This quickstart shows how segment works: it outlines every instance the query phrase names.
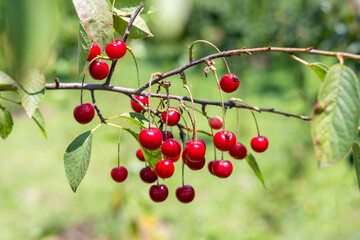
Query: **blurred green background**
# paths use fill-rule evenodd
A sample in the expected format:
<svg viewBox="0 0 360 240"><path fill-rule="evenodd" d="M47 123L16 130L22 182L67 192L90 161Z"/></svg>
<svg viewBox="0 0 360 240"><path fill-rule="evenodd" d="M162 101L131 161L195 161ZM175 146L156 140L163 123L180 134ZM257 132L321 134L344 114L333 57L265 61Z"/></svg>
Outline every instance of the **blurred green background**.
<svg viewBox="0 0 360 240"><path fill-rule="evenodd" d="M48 139L44 138L33 122L16 105L0 100L0 103L13 110L14 128L8 139L0 142L0 239L102 239L250 239L325 239L329 240L348 239L360 239L360 197L354 170L350 161L344 160L331 167L318 171L310 134L310 122L267 113L256 114L261 131L271 141L268 150L261 154L254 154L265 178L267 189L263 188L246 162L233 160L234 172L228 179L219 179L210 175L206 167L198 172L185 169L185 182L195 187L196 195L194 201L186 205L178 202L175 196L175 189L181 185L181 161L177 162L174 176L165 182L169 189L169 198L163 203L153 203L148 196L149 185L142 182L137 175L144 164L134 157L138 146L135 140L126 133L121 133L121 160L130 173L125 183L115 183L110 176L111 169L116 166L118 130L104 126L95 133L91 161L88 171L76 194L71 191L64 172L63 157L66 148L75 137L97 125L97 120L85 126L79 125L72 117L73 108L79 104L80 92L75 90L64 91L47 91L40 108L45 117ZM194 40L205 39L214 43L222 50L267 46L312 47L326 50L360 52L359 20L360 6L359 1L311 0L230 0L224 1L206 0L158 0L161 7L157 13L147 16L148 24L155 37L141 40L129 40L128 44L135 52L140 69L141 82L145 84L152 72L166 72L188 62L187 47ZM79 22L71 1L52 0L0 0L1 13L0 38L0 69L10 74L27 64L37 65L45 75L48 83L57 77L63 82L77 81L77 43ZM251 105L311 116L320 82L314 72L283 54L276 53L248 56L237 56L228 59L231 70L241 78L240 89L233 94L225 94L225 99L232 97L242 98ZM186 71L188 82L195 98L219 101L214 76L204 77L202 65ZM105 117L131 111L128 97L109 92L96 92L97 104ZM133 88L137 86L136 73L132 57L128 54L118 63L112 84ZM249 148L250 139L256 135L256 129L249 110L240 110L240 141ZM167 79L172 81L171 94L186 95L179 76ZM196 45L195 59L215 52L208 46ZM337 59L299 55L310 62L319 61L330 65L336 63ZM227 115L228 129L236 130L236 111L232 108ZM210 137L201 136L208 144L207 161L213 160L213 148ZM16 65L9 54L9 46L22 46L16 50ZM199 129L209 130L206 120L198 114ZM216 59L216 66L220 75L225 74L226 70L221 61ZM209 115L221 115L220 108L207 107ZM359 73L359 66L347 59L345 63ZM1 93L1 96L12 97L12 93ZM89 93L85 91L85 100L90 101ZM87 77L86 82L99 83ZM180 137L174 127L175 138ZM226 152L224 158L231 159ZM171 105L178 106L174 100Z"/></svg>

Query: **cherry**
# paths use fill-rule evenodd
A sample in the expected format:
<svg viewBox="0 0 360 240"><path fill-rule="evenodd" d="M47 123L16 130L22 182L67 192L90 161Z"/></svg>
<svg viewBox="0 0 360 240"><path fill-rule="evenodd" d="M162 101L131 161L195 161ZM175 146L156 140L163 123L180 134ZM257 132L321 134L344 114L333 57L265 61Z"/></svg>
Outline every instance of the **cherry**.
<svg viewBox="0 0 360 240"><path fill-rule="evenodd" d="M108 44L105 49L105 51L108 56L111 60L116 60L123 57L126 53L127 49L126 45L122 40L118 39L118 40L113 41Z"/></svg>
<svg viewBox="0 0 360 240"><path fill-rule="evenodd" d="M173 162L174 162L178 161L181 155L180 153L179 155L173 158L169 158L171 157L167 158L172 161Z"/></svg>
<svg viewBox="0 0 360 240"><path fill-rule="evenodd" d="M178 108L170 107L167 112L163 112L161 115L161 118L163 123L166 123L166 118L168 115L167 124L169 126L173 126L177 125L179 121L181 116L177 109Z"/></svg>
<svg viewBox="0 0 360 240"><path fill-rule="evenodd" d="M161 202L165 200L167 198L168 194L168 190L166 186L167 185L161 184L159 185L152 185L149 190L149 194L151 199L155 202Z"/></svg>
<svg viewBox="0 0 360 240"><path fill-rule="evenodd" d="M194 162L189 160L189 159L187 160L186 165L192 170L199 170L203 168L205 164L205 158L204 158L200 161Z"/></svg>
<svg viewBox="0 0 360 240"><path fill-rule="evenodd" d="M191 161L200 161L205 157L206 149L203 142L197 141L189 141L186 146L184 151L185 151L186 154L188 159Z"/></svg>
<svg viewBox="0 0 360 240"><path fill-rule="evenodd" d="M149 129L143 129L139 134L138 139L142 147L143 147L148 150L154 150L158 149L161 145L162 141L162 135L161 131L158 128L152 127Z"/></svg>
<svg viewBox="0 0 360 240"><path fill-rule="evenodd" d="M76 121L82 124L86 124L90 122L91 122L95 115L95 110L93 106L89 103L84 103L86 104L79 105L74 109L73 114Z"/></svg>
<svg viewBox="0 0 360 240"><path fill-rule="evenodd" d="M235 134L229 131L218 131L214 136L213 141L216 148L222 151L227 151L233 148L236 142L236 139Z"/></svg>
<svg viewBox="0 0 360 240"><path fill-rule="evenodd" d="M141 149L138 149L136 153L136 157L141 161L145 161L145 158L143 153Z"/></svg>
<svg viewBox="0 0 360 240"><path fill-rule="evenodd" d="M99 55L101 54L101 51L100 47L96 44L92 44L91 47L89 55L87 61L89 61L89 62Z"/></svg>
<svg viewBox="0 0 360 240"><path fill-rule="evenodd" d="M138 113L140 113L144 110L143 107L142 107L137 103L135 101L131 100L131 106L134 111ZM145 105L146 106L150 105L149 104L149 99L147 97L141 96L134 96L134 98L135 98Z"/></svg>
<svg viewBox="0 0 360 240"><path fill-rule="evenodd" d="M174 138L172 133L170 133L172 132L167 130L162 132L163 136L163 141L166 141L168 139Z"/></svg>
<svg viewBox="0 0 360 240"><path fill-rule="evenodd" d="M176 191L176 196L179 201L183 203L188 203L192 201L193 200L195 196L195 192L192 186L188 185L186 185L182 187L178 187Z"/></svg>
<svg viewBox="0 0 360 240"><path fill-rule="evenodd" d="M236 142L234 146L229 152L229 153L233 158L238 159L243 159L245 158L247 154L247 150L245 146L239 142Z"/></svg>
<svg viewBox="0 0 360 240"><path fill-rule="evenodd" d="M157 180L157 176L154 170L148 166L149 167L142 168L140 172L140 178L146 183L152 183L156 181Z"/></svg>
<svg viewBox="0 0 360 240"><path fill-rule="evenodd" d="M229 93L233 92L239 87L240 81L238 77L234 74L227 74L223 76L220 81L220 86L223 91L227 93Z"/></svg>
<svg viewBox="0 0 360 240"><path fill-rule="evenodd" d="M222 118L218 116L216 116L212 117L209 121L209 124L212 129L216 129L217 130L222 128L223 124L223 120Z"/></svg>
<svg viewBox="0 0 360 240"><path fill-rule="evenodd" d="M168 178L172 176L174 172L174 165L172 161L168 159L164 160L163 160L156 163L155 167L155 171L158 176L162 178Z"/></svg>
<svg viewBox="0 0 360 240"><path fill-rule="evenodd" d="M214 162L212 167L213 173L216 176L220 178L226 178L230 176L232 172L233 168L232 164L230 161L224 160L219 160Z"/></svg>
<svg viewBox="0 0 360 240"><path fill-rule="evenodd" d="M211 160L208 164L208 169L211 174L214 175L213 170L213 165L215 161L214 159L212 162Z"/></svg>
<svg viewBox="0 0 360 240"><path fill-rule="evenodd" d="M118 166L120 167L116 167L112 169L111 173L111 177L112 177L114 181L118 182L122 182L126 179L128 174L127 169L123 166Z"/></svg>
<svg viewBox="0 0 360 240"><path fill-rule="evenodd" d="M93 79L97 80L101 80L106 78L108 75L109 71L109 67L107 63L103 61L98 61L96 60L92 62L89 67L89 72Z"/></svg>
<svg viewBox="0 0 360 240"><path fill-rule="evenodd" d="M268 147L268 141L266 137L262 136L258 136L251 139L251 146L254 151L259 152L264 152Z"/></svg>
<svg viewBox="0 0 360 240"><path fill-rule="evenodd" d="M161 151L163 155L167 157L174 158L180 155L181 151L181 146L179 142L175 139L172 138L167 140L161 145Z"/></svg>

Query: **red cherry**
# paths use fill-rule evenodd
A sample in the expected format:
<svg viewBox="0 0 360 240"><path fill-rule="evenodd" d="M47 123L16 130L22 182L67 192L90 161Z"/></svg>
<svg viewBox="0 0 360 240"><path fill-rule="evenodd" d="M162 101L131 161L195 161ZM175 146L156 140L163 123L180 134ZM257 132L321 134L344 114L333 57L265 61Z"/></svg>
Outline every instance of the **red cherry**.
<svg viewBox="0 0 360 240"><path fill-rule="evenodd" d="M141 149L138 149L136 153L136 157L141 161L145 161L145 158L143 153Z"/></svg>
<svg viewBox="0 0 360 240"><path fill-rule="evenodd" d="M107 63L103 61L98 61L96 60L92 62L89 67L89 72L93 79L97 80L101 80L106 78L108 75L109 71L109 67Z"/></svg>
<svg viewBox="0 0 360 240"><path fill-rule="evenodd" d="M203 168L205 164L205 158L204 158L200 161L195 162L188 160L186 163L187 166L192 170L199 170Z"/></svg>
<svg viewBox="0 0 360 240"><path fill-rule="evenodd" d="M230 176L232 172L233 168L232 164L230 161L224 160L219 160L214 162L212 167L213 173L216 176L220 178L226 178Z"/></svg>
<svg viewBox="0 0 360 240"><path fill-rule="evenodd" d="M201 139L197 139L198 142L202 144L205 148L206 151L206 146L205 142Z"/></svg>
<svg viewBox="0 0 360 240"><path fill-rule="evenodd" d="M177 125L179 121L181 116L177 109L178 108L170 107L168 111L161 114L161 118L163 123L166 123L166 117L168 114L167 125L169 126L173 126Z"/></svg>
<svg viewBox="0 0 360 240"><path fill-rule="evenodd" d="M159 185L153 185L151 186L149 191L150 197L154 202L161 202L165 200L167 198L168 194L168 190L166 186L167 185L161 184Z"/></svg>
<svg viewBox="0 0 360 240"><path fill-rule="evenodd" d="M174 172L174 165L172 161L168 159L164 160L163 160L156 163L155 167L155 171L158 176L162 178L168 178L172 176Z"/></svg>
<svg viewBox="0 0 360 240"><path fill-rule="evenodd" d="M112 177L114 181L118 182L122 182L126 179L128 174L127 169L123 166L118 166L120 167L116 167L112 169L111 173L111 177Z"/></svg>
<svg viewBox="0 0 360 240"><path fill-rule="evenodd" d="M195 192L192 186L188 185L186 185L182 187L178 187L176 191L176 196L179 201L183 203L188 203L192 201L193 200L195 196Z"/></svg>
<svg viewBox="0 0 360 240"><path fill-rule="evenodd" d="M252 138L251 142L251 146L254 151L259 152L264 152L268 147L268 142L267 138L263 136L258 136L260 137L256 137Z"/></svg>
<svg viewBox="0 0 360 240"><path fill-rule="evenodd" d="M108 56L111 60L116 60L123 57L126 53L127 49L126 45L122 40L118 39L118 40L113 41L108 44L105 49L105 51Z"/></svg>
<svg viewBox="0 0 360 240"><path fill-rule="evenodd" d="M180 153L179 155L173 158L167 158L170 160L173 162L174 162L178 161L181 155Z"/></svg>
<svg viewBox="0 0 360 240"><path fill-rule="evenodd" d="M149 129L144 129L141 131L140 131L138 139L142 147L143 147L148 150L154 150L158 149L161 145L162 141L162 135L161 131L158 128L152 127Z"/></svg>
<svg viewBox="0 0 360 240"><path fill-rule="evenodd" d="M172 133L170 133L172 132L167 130L162 132L163 136L163 141L166 141L168 139L174 138Z"/></svg>
<svg viewBox="0 0 360 240"><path fill-rule="evenodd" d="M218 131L214 136L213 141L216 148L222 151L228 151L233 148L236 142L236 139L235 134L229 131L223 132L225 131Z"/></svg>
<svg viewBox="0 0 360 240"><path fill-rule="evenodd" d="M229 152L229 153L233 158L238 159L243 159L245 158L247 154L247 150L245 146L239 142L236 142L234 146Z"/></svg>
<svg viewBox="0 0 360 240"><path fill-rule="evenodd" d="M96 57L101 54L101 50L99 46L96 44L92 44L91 47L89 55L87 61L89 61L89 62Z"/></svg>
<svg viewBox="0 0 360 240"><path fill-rule="evenodd" d="M79 105L74 109L73 114L76 121L82 124L86 124L90 122L91 122L95 115L95 110L93 106L89 103L84 103L86 104Z"/></svg>
<svg viewBox="0 0 360 240"><path fill-rule="evenodd" d="M208 164L208 169L211 174L214 175L213 170L213 165L215 161L214 159L212 162L211 160Z"/></svg>
<svg viewBox="0 0 360 240"><path fill-rule="evenodd" d="M220 86L223 91L227 93L229 93L233 92L239 87L240 81L238 77L234 74L228 75L230 74L227 74L223 76L220 81Z"/></svg>
<svg viewBox="0 0 360 240"><path fill-rule="evenodd" d="M181 151L181 146L179 142L175 139L171 138L173 139L169 139L164 142L163 143L161 146L161 151L163 155L167 157L174 158L180 155Z"/></svg>
<svg viewBox="0 0 360 240"><path fill-rule="evenodd" d="M146 183L152 183L156 181L157 180L157 176L154 170L148 166L149 167L142 168L140 172L140 178Z"/></svg>
<svg viewBox="0 0 360 240"><path fill-rule="evenodd" d="M135 102L136 101L131 100L131 106L134 111L138 113L140 113L144 110L140 105ZM134 98L136 98L138 100L146 106L150 105L149 104L149 99L147 97L141 96L134 96Z"/></svg>
<svg viewBox="0 0 360 240"><path fill-rule="evenodd" d="M205 157L206 149L203 142L197 141L189 141L186 146L184 151L186 152L187 158L191 161L200 161Z"/></svg>
<svg viewBox="0 0 360 240"><path fill-rule="evenodd" d="M209 121L209 124L212 129L216 129L217 130L222 128L223 124L223 120L222 118L218 116L216 116L212 117Z"/></svg>

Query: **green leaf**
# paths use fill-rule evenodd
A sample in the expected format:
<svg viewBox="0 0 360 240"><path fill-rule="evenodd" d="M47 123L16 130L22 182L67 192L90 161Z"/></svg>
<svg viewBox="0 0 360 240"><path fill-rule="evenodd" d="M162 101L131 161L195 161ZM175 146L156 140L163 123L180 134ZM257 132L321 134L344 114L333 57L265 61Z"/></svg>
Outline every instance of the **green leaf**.
<svg viewBox="0 0 360 240"><path fill-rule="evenodd" d="M141 16L137 16L135 19L133 24L130 30L129 38L138 39L140 38L153 37L153 35L150 30L146 23ZM130 17L123 17L124 13L118 10L119 9L114 9L114 17L113 15L114 23L114 27L117 32L121 34L124 34L126 28L130 20Z"/></svg>
<svg viewBox="0 0 360 240"><path fill-rule="evenodd" d="M161 161L161 148L157 149L158 150L150 151L145 149L141 146L140 146L144 155L144 157L146 161L152 169L155 169L155 166L158 161Z"/></svg>
<svg viewBox="0 0 360 240"><path fill-rule="evenodd" d="M10 86L14 84L15 82L14 80L5 73L0 71L0 86Z"/></svg>
<svg viewBox="0 0 360 240"><path fill-rule="evenodd" d="M35 122L46 139L47 139L47 134L45 128L45 121L43 117L43 116L39 110L40 109L36 109L36 110L33 115L32 118Z"/></svg>
<svg viewBox="0 0 360 240"><path fill-rule="evenodd" d="M112 40L113 32L113 22L110 9L108 5L105 0L72 0L80 20L89 37L92 39L93 43L96 43L103 51L107 44Z"/></svg>
<svg viewBox="0 0 360 240"><path fill-rule="evenodd" d="M322 82L323 82L328 70L328 67L324 64L319 62L316 62L312 63L308 64L308 65L318 76Z"/></svg>
<svg viewBox="0 0 360 240"><path fill-rule="evenodd" d="M88 131L80 135L70 144L66 150L64 157L65 172L70 186L75 193L79 185L83 179L87 171L89 164L91 154L92 140L92 131Z"/></svg>
<svg viewBox="0 0 360 240"><path fill-rule="evenodd" d="M344 158L350 150L352 144L356 139L358 132L358 124L360 116L360 111L359 80L350 68L340 64L336 64L330 68L318 93L318 103L314 112L314 116L312 122L312 137L315 148L315 152L319 162L319 166L322 167L332 164Z"/></svg>
<svg viewBox="0 0 360 240"><path fill-rule="evenodd" d="M353 153L354 165L356 171L358 182L358 186L360 191L360 148L358 144L354 143L353 142L352 149Z"/></svg>
<svg viewBox="0 0 360 240"><path fill-rule="evenodd" d="M39 104L42 100L44 96L45 90L45 77L38 70L34 69L33 69L28 72L28 73L22 80L17 83L18 85L18 91L21 102L22 105L26 113L29 117L32 117Z"/></svg>
<svg viewBox="0 0 360 240"><path fill-rule="evenodd" d="M250 154L246 156L245 159L252 169L265 188L266 188L263 176L261 172L255 159L252 154Z"/></svg>
<svg viewBox="0 0 360 240"><path fill-rule="evenodd" d="M123 118L129 120L133 123L134 123L142 128L148 128L148 119L145 118L142 114L134 112L127 112L122 114L118 117Z"/></svg>
<svg viewBox="0 0 360 240"><path fill-rule="evenodd" d="M141 0L124 0L120 1L116 1L115 3L115 6L118 10L119 11L125 14L130 14L130 15L134 13L140 4ZM154 3L150 1L145 1L143 9L139 12L142 14L150 14L155 12L158 11L158 8L150 4ZM111 4L114 3L112 2L114 1L110 0Z"/></svg>
<svg viewBox="0 0 360 240"><path fill-rule="evenodd" d="M13 120L10 112L4 107L0 105L0 135L4 140L7 138L11 131L13 126Z"/></svg>
<svg viewBox="0 0 360 240"><path fill-rule="evenodd" d="M91 39L85 30L85 29L82 23L80 23L79 35L78 44L78 48L79 68L79 72L78 77L82 75L84 72L85 67L87 63L87 59L89 55L92 43Z"/></svg>

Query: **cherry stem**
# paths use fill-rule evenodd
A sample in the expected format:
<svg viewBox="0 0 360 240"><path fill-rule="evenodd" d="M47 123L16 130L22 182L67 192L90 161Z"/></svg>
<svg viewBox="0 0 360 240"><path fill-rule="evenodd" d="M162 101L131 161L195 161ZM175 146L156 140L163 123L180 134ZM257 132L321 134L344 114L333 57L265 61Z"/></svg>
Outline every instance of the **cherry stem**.
<svg viewBox="0 0 360 240"><path fill-rule="evenodd" d="M190 97L192 105L193 115L192 126L193 124L193 140L196 141L197 141L197 137L196 122L196 111L194 102L191 92L189 88L186 84L183 84L183 86L187 91ZM189 116L191 120L191 116L189 112L188 112L186 106L184 109L187 111L189 115Z"/></svg>
<svg viewBox="0 0 360 240"><path fill-rule="evenodd" d="M258 135L260 138L260 133L258 125L257 120L253 111L252 109L251 111L250 111L254 119L257 130ZM246 104L248 103L243 100L238 98L231 98L230 100L234 102L241 102L245 104Z"/></svg>
<svg viewBox="0 0 360 240"><path fill-rule="evenodd" d="M165 87L166 91L167 99L167 104L166 115L165 130L166 132L168 125L168 119L170 104L170 100L169 96L170 92L169 87Z"/></svg>
<svg viewBox="0 0 360 240"><path fill-rule="evenodd" d="M198 43L205 43L210 45L216 49L218 53L222 53L221 52L217 46L210 42L205 40L198 40L194 41L188 48L189 48L189 60L191 63L194 59L193 49L195 44ZM230 76L231 74L231 72L227 62L225 58L226 57L222 57L223 60L229 74Z"/></svg>
<svg viewBox="0 0 360 240"><path fill-rule="evenodd" d="M136 58L134 54L134 52L131 48L127 46L127 48L132 56L135 64L137 74L138 88L140 87L140 77L139 70Z"/></svg>
<svg viewBox="0 0 360 240"><path fill-rule="evenodd" d="M118 140L118 154L117 158L118 156L117 160L118 164L118 169L120 166L120 141L121 131L120 129Z"/></svg>
<svg viewBox="0 0 360 240"><path fill-rule="evenodd" d="M149 84L149 88L148 99L149 104L148 102L148 109L147 107L148 113L148 121L149 127L148 127L150 131L151 125L151 113L150 108L151 92L151 84ZM150 78L149 83L150 83L153 77L153 73Z"/></svg>
<svg viewBox="0 0 360 240"><path fill-rule="evenodd" d="M184 168L185 164L184 161L182 161L182 186L184 186L184 172L185 170L184 171L185 167Z"/></svg>
<svg viewBox="0 0 360 240"><path fill-rule="evenodd" d="M100 119L102 123L106 124L106 122L101 113L100 112L100 111L96 104L95 99L94 90L90 90L92 99L93 106L96 111L98 116Z"/></svg>
<svg viewBox="0 0 360 240"><path fill-rule="evenodd" d="M183 115L181 113L181 117L184 122L186 129L189 129L187 122ZM188 140L190 140L189 132L188 130L186 135L187 135ZM177 125L182 129L184 128L180 127L183 125L179 124ZM192 123L192 119L190 117L190 119ZM189 114L189 113L187 110L188 114Z"/></svg>
<svg viewBox="0 0 360 240"><path fill-rule="evenodd" d="M115 3L116 0L113 0L111 11L111 17L113 18L114 7ZM112 36L113 41L115 41L114 36L114 30Z"/></svg>
<svg viewBox="0 0 360 240"><path fill-rule="evenodd" d="M217 74L216 69L212 69L213 72L217 83L220 96L221 101L221 105L223 113L223 130L225 133L226 129L226 125L225 118L226 114L225 111L225 107L224 103L223 96L220 85Z"/></svg>

